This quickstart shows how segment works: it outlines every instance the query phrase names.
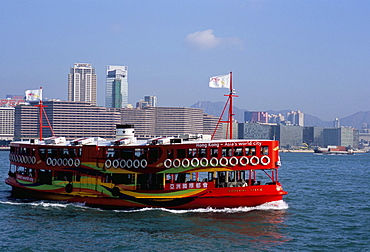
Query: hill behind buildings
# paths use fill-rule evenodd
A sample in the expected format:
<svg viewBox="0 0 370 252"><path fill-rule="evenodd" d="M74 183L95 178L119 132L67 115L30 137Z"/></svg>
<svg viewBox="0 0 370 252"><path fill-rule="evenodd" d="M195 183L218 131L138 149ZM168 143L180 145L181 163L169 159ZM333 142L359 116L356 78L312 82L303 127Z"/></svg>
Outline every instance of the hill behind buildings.
<svg viewBox="0 0 370 252"><path fill-rule="evenodd" d="M361 129L365 123L370 126L370 111L361 111L354 114L340 119L340 126L348 126L353 127L357 129ZM224 102L199 101L190 107L192 108L199 108L203 109L205 113L219 117L221 114L225 104ZM333 116L333 121L324 121L313 115L304 114L304 126L329 127L333 127L333 122L335 118ZM244 113L248 109L241 109L234 106L233 109L235 115L234 118L239 122L244 122ZM290 110L284 110L280 111L268 110L267 112L270 114L281 114L285 116L287 112L294 110L294 109ZM228 113L225 111L225 115Z"/></svg>

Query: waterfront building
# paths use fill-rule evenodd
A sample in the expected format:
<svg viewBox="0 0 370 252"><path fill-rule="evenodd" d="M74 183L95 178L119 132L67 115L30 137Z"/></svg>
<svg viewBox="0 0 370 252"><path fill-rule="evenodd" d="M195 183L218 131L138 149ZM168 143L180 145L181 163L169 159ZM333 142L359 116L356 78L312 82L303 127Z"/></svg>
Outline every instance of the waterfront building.
<svg viewBox="0 0 370 252"><path fill-rule="evenodd" d="M153 107L157 107L157 97L155 96L145 96L144 99L144 101L148 103L148 105Z"/></svg>
<svg viewBox="0 0 370 252"><path fill-rule="evenodd" d="M95 71L91 64L83 63L77 63L72 67L70 68L70 72L68 75L68 101L81 101L90 103L92 105L97 105L97 80L96 76Z"/></svg>
<svg viewBox="0 0 370 252"><path fill-rule="evenodd" d="M225 123L220 123L218 127L216 128L219 118L209 114L203 113L203 134L209 135L213 135L215 132L214 139L220 139L225 138ZM233 131L233 138L236 139L237 139L237 130Z"/></svg>
<svg viewBox="0 0 370 252"><path fill-rule="evenodd" d="M217 124L218 118L210 115L205 115L202 109L181 107L156 107L146 106L146 107L134 109L110 109L110 111L115 111L121 113L121 124L127 124L134 125L136 136L140 138L154 137L176 136L180 134L207 134L211 135ZM222 126L220 126L214 138L222 136Z"/></svg>
<svg viewBox="0 0 370 252"><path fill-rule="evenodd" d="M0 140L4 140L8 141L9 140L13 140L14 136L14 107L0 107Z"/></svg>
<svg viewBox="0 0 370 252"><path fill-rule="evenodd" d="M323 132L324 128L322 127L304 127L303 130L303 143L305 143L309 145L310 146L317 146L324 147L323 142Z"/></svg>
<svg viewBox="0 0 370 252"><path fill-rule="evenodd" d="M349 147L354 148L358 148L359 140L359 131L353 128L349 127L342 127L338 128L325 128L323 132L324 132L323 143L324 146L332 145Z"/></svg>
<svg viewBox="0 0 370 252"><path fill-rule="evenodd" d="M106 73L106 87L105 102L105 106L111 108L123 108L127 107L128 103L128 66L118 66L108 65Z"/></svg>
<svg viewBox="0 0 370 252"><path fill-rule="evenodd" d="M115 137L116 124L120 124L120 113L110 112L105 108L94 106L87 102L76 102L51 100L49 101L44 101L46 115L54 132L55 136L62 136L68 139L74 139L84 137L100 137L108 139L114 139ZM21 139L30 139L39 137L39 108L32 106L37 104L37 102L31 102L31 106L17 106L15 109L15 123L14 138L18 140ZM49 127L43 129L43 137L50 137L53 135ZM48 123L45 117L43 117L43 126L48 126Z"/></svg>
<svg viewBox="0 0 370 252"><path fill-rule="evenodd" d="M273 138L273 130L272 125L276 125L275 124L271 124L255 123L245 122L247 123L238 123L238 138L241 139L261 139L272 140Z"/></svg>

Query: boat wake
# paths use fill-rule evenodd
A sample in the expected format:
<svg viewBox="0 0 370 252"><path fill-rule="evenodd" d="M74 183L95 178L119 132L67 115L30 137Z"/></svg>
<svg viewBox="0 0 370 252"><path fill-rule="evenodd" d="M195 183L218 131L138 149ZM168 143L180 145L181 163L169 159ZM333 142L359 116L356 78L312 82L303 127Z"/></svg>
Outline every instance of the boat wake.
<svg viewBox="0 0 370 252"><path fill-rule="evenodd" d="M111 210L117 212L123 212L132 213L136 212L157 211L161 211L179 214L188 213L238 213L247 212L255 210L283 210L288 209L288 204L282 200L262 204L258 206L252 207L246 207L228 208L218 209L209 207L209 208L190 209L184 210L177 210L162 208L146 208L131 210ZM18 201L19 200L14 201L8 200L10 201L0 201L0 204L9 205L29 206L34 207L39 207L47 209L63 209L68 208L89 209L94 209L100 211L110 211L108 210L103 210L98 208L94 208L87 206L83 203L52 202L38 201L24 201L26 200Z"/></svg>
<svg viewBox="0 0 370 252"><path fill-rule="evenodd" d="M283 210L288 209L288 204L282 200L278 200L280 201L275 201L263 204L258 206L252 207L246 207L228 208L218 209L209 207L207 208L192 209L182 210L177 210L162 208L145 208L133 210L115 210L113 211L122 212L134 212L155 211L159 211L157 210L168 212L179 214L188 213L238 213L247 212L255 210Z"/></svg>

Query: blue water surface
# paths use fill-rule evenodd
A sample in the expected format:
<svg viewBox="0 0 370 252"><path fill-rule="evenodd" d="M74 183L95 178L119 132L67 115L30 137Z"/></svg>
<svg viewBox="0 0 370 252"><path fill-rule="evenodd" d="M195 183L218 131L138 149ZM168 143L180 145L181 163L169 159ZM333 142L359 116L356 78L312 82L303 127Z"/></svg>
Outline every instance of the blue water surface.
<svg viewBox="0 0 370 252"><path fill-rule="evenodd" d="M279 171L280 181L289 193L283 200L253 208L177 210L155 209L145 209L133 211L125 211L103 210L87 207L82 204L69 204L57 202L37 201L27 202L9 198L11 188L4 183L9 168L8 151L0 151L0 251L215 251L370 251L369 237L370 233L370 172L369 168L370 154L361 154L342 156L315 155L311 153L281 153L282 166Z"/></svg>

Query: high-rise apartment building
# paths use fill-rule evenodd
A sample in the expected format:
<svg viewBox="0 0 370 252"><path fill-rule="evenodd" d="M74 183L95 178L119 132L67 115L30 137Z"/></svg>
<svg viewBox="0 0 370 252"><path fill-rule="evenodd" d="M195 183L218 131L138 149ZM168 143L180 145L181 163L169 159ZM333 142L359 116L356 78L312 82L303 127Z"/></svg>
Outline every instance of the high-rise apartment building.
<svg viewBox="0 0 370 252"><path fill-rule="evenodd" d="M254 111L253 112L249 111L245 111L244 115L244 119L246 122L250 122L254 123L258 122L263 123L268 123L268 112Z"/></svg>
<svg viewBox="0 0 370 252"><path fill-rule="evenodd" d="M291 122L292 125L303 126L304 126L304 113L298 110L299 111L292 111L288 113L287 114L287 120Z"/></svg>
<svg viewBox="0 0 370 252"><path fill-rule="evenodd" d="M127 107L128 103L128 66L118 66L108 65L106 73L106 89L105 102L105 106L111 108L123 108Z"/></svg>
<svg viewBox="0 0 370 252"><path fill-rule="evenodd" d="M82 101L90 103L92 105L97 105L97 80L96 76L95 71L91 64L83 63L77 63L72 67L70 68L70 72L68 75L68 101Z"/></svg>

